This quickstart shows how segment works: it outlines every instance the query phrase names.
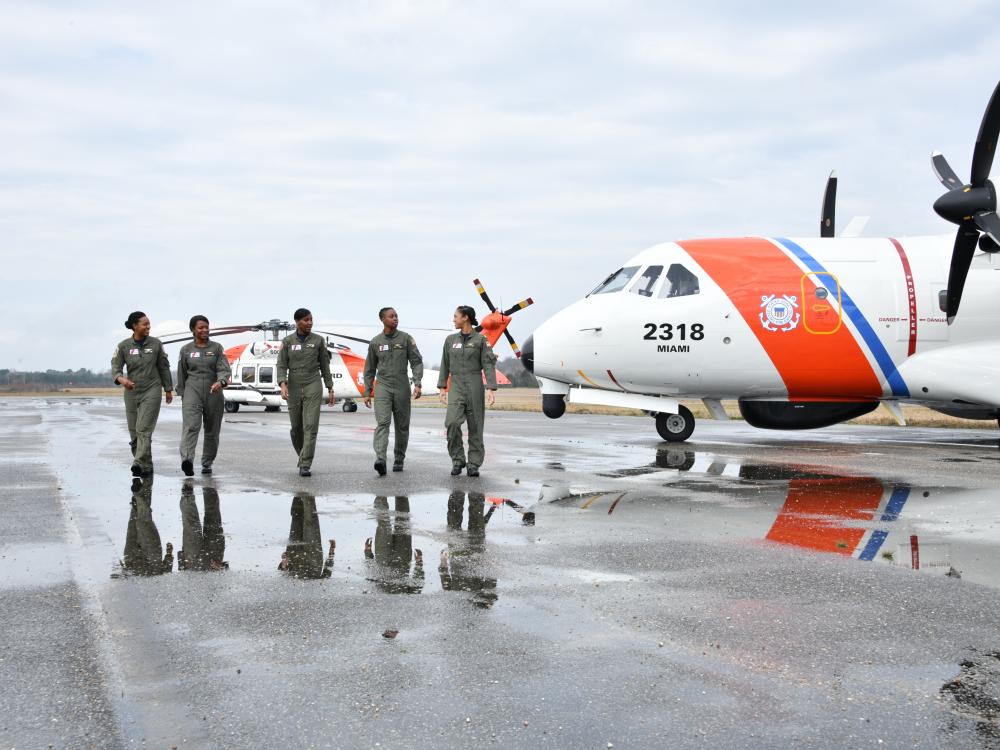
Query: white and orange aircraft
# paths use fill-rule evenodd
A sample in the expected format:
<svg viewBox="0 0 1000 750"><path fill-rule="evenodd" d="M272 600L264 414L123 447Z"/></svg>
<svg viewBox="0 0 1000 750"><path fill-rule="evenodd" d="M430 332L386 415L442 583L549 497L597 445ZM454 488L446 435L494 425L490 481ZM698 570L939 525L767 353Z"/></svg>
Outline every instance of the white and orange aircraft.
<svg viewBox="0 0 1000 750"><path fill-rule="evenodd" d="M935 172L948 191L933 205L940 217L959 225L957 236L870 239L833 237L833 182L824 203L820 237L800 239L756 237L687 240L656 245L634 256L586 296L542 324L525 343L523 361L539 380L545 414L554 419L564 414L567 402L638 408L654 416L661 438L678 443L693 434L694 417L678 398L702 398L714 418L726 419L722 399L737 399L742 416L753 426L774 429L806 429L828 426L859 416L885 404L901 424L905 423L899 403L918 403L946 414L973 419L1000 419L1000 228L995 187L988 179L1000 130L1000 84L987 105L975 147L969 184L962 183L939 152L931 156Z"/></svg>
<svg viewBox="0 0 1000 750"><path fill-rule="evenodd" d="M273 319L258 324L241 326L229 326L212 329L211 334L216 337L259 331L271 333L271 338L237 345L224 350L232 368L232 381L223 391L226 412L235 413L243 406L262 406L268 411L278 411L283 404L276 377L277 357L282 347L281 334L294 330L294 325L286 321ZM328 341L331 355L330 365L335 397L341 402L343 411L354 412L358 410L357 399L363 397L365 355L356 353L348 347ZM484 317L479 329L494 347L502 334L507 338L515 355L521 356L519 349L508 329L513 313L533 303L531 297L502 312L494 307L480 281L476 279L474 283L491 312ZM425 369L422 381L423 396L437 395L438 370ZM314 333L369 344L367 339L329 331L314 329ZM167 344L191 341L191 334L167 334L163 343ZM510 385L511 381L498 370L497 381L499 385ZM324 397L328 393L324 387Z"/></svg>

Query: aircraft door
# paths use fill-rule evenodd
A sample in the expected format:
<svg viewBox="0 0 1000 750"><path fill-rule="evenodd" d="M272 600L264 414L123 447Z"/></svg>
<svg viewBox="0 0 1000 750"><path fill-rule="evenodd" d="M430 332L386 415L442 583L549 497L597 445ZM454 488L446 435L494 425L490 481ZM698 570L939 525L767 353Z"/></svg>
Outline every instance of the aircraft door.
<svg viewBox="0 0 1000 750"><path fill-rule="evenodd" d="M833 334L842 326L841 290L837 278L832 274L824 272L810 272L801 277L801 303L803 326L810 334L821 335Z"/></svg>

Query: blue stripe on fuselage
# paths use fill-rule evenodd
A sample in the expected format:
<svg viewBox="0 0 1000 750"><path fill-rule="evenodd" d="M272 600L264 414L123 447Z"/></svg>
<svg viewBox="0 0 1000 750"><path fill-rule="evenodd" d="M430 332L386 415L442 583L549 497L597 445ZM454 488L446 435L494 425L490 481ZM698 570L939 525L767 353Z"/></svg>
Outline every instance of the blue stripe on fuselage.
<svg viewBox="0 0 1000 750"><path fill-rule="evenodd" d="M894 396L905 398L909 397L909 390L898 371L892 358L874 330L843 287L839 288L842 310L852 322L871 352L884 374ZM819 275L819 279L832 294L838 294L837 285L827 270L801 246L786 238L776 238L777 242L793 253L812 272Z"/></svg>

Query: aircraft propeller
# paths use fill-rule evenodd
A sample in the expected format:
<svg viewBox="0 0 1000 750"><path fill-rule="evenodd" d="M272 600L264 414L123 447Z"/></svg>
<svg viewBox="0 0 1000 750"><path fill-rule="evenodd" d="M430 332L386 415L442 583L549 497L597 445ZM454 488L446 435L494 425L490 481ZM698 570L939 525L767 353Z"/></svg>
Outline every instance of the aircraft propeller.
<svg viewBox="0 0 1000 750"><path fill-rule="evenodd" d="M835 237L835 217L836 199L838 179L835 171L831 171L826 184L821 212L820 236L824 238L831 238Z"/></svg>
<svg viewBox="0 0 1000 750"><path fill-rule="evenodd" d="M997 215L997 198L995 186L988 178L991 170L1000 129L1000 82L990 99L983 117L973 153L970 182L963 185L940 151L932 153L932 164L935 174L948 191L934 202L934 209L943 219L958 225L950 266L945 306L948 325L952 324L958 310L967 277L977 245L985 252L1000 251L1000 219Z"/></svg>
<svg viewBox="0 0 1000 750"><path fill-rule="evenodd" d="M499 336L497 329L505 336L517 358L521 358L522 354L514 338L507 328L514 313L533 304L533 298L528 298L503 311L498 311L492 302L483 285L479 279L474 279L474 283L481 297L491 312L476 329L480 331L487 330L487 335L493 345ZM496 333L495 337L490 335L490 333Z"/></svg>

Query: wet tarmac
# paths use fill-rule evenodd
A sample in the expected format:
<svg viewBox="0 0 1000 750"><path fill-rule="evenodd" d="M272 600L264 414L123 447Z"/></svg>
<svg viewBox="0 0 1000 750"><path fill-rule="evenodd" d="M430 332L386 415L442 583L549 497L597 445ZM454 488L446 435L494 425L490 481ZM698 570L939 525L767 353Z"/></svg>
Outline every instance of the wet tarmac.
<svg viewBox="0 0 1000 750"><path fill-rule="evenodd" d="M407 470L379 479L371 469L372 414L324 411L313 478L297 477L284 414L244 411L227 417L215 475L184 480L175 454L180 410L165 407L154 441L155 480L132 485L122 406L113 400L0 400L0 746L13 747L773 747L1000 747L1000 455L996 432L847 426L809 433L764 433L741 424L702 422L684 447L660 443L649 419L569 415L554 423L537 414L491 412L486 431L488 455L482 478L450 477L439 410L415 410Z"/></svg>

